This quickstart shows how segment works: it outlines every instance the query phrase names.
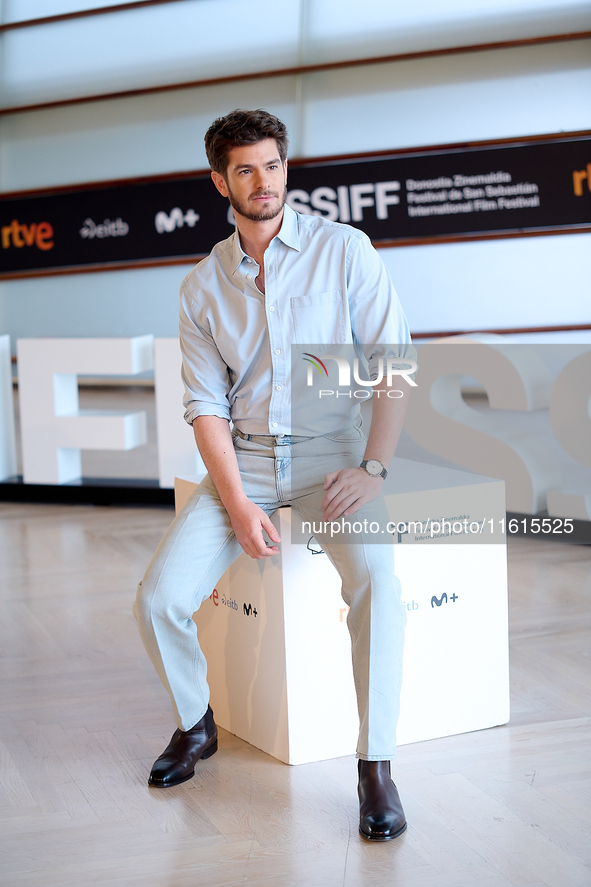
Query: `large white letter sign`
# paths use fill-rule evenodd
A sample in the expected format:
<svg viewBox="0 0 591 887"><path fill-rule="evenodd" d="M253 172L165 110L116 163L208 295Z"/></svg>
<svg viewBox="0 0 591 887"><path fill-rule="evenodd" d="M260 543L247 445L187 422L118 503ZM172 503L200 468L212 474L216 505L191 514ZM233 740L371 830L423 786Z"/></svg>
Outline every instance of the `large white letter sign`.
<svg viewBox="0 0 591 887"><path fill-rule="evenodd" d="M184 420L182 403L184 390L180 374L181 360L179 338L157 338L155 342L155 385L159 475L159 483L161 487L174 487L175 477L181 477L186 475L205 474L206 470L196 445L193 431Z"/></svg>
<svg viewBox="0 0 591 887"><path fill-rule="evenodd" d="M557 377L552 390L550 402L550 419L556 438L566 452L578 462L587 467L591 467L591 349L568 363Z"/></svg>
<svg viewBox="0 0 591 887"><path fill-rule="evenodd" d="M16 447L12 378L10 339L9 335L2 335L0 339L0 480L17 475Z"/></svg>
<svg viewBox="0 0 591 887"><path fill-rule="evenodd" d="M421 346L418 355L419 373L417 377L418 386L409 399L405 428L411 437L427 450L477 473L506 480L507 489L507 510L531 514L545 508L547 490L560 487L561 477L557 460L538 439L521 434L495 414L494 410L511 410L530 411L548 406L552 381L550 372L539 356L526 346L503 343L502 337L490 336L477 337L454 337ZM463 375L478 378L488 394L490 410L475 410L464 402L461 391Z"/></svg>
<svg viewBox="0 0 591 887"><path fill-rule="evenodd" d="M553 386L550 402L550 419L555 436L566 452L578 462L587 467L591 467L591 350L580 355L573 360L560 372ZM548 513L554 516L570 517L591 521L591 494L585 493L563 492L559 490L548 491Z"/></svg>
<svg viewBox="0 0 591 887"><path fill-rule="evenodd" d="M17 342L18 371L24 483L61 484L80 478L81 472L80 449L128 450L147 442L147 425L145 412L79 410L77 375L134 375L153 368L153 335L129 338L101 339L24 339Z"/></svg>

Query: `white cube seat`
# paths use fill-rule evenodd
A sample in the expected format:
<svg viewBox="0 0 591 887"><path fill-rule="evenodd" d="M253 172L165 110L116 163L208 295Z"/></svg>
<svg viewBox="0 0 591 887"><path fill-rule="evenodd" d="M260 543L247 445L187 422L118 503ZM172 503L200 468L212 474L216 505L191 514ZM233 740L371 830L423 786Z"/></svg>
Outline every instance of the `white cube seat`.
<svg viewBox="0 0 591 887"><path fill-rule="evenodd" d="M390 517L403 532L394 534L396 568L408 613L398 745L505 724L509 718L509 690L506 547L503 530L505 514L503 482L455 470L395 458L385 489ZM358 725L345 606L340 594L340 578L324 554L313 554L319 547L291 543L291 508L280 508L273 519L282 539L280 554L261 562L242 554L218 582L215 592L195 616L201 646L207 658L212 709L220 726L286 763L297 764L355 753ZM176 478L175 487L178 510L199 481L198 477ZM434 533L447 518L455 528L472 526L472 532Z"/></svg>

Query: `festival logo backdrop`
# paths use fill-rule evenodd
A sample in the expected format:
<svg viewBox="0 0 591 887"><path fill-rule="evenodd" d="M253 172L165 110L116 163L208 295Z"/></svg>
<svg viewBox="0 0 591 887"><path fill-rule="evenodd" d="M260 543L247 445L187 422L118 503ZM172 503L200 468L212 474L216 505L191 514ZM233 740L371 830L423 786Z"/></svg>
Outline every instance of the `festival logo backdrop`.
<svg viewBox="0 0 591 887"><path fill-rule="evenodd" d="M588 229L591 225L591 138L587 136L528 143L466 149L443 149L365 158L292 163L289 170L288 203L296 210L351 224L365 231L376 246L433 239ZM0 277L62 269L91 270L95 268L192 259L208 253L215 243L228 237L234 229L227 202L218 195L206 170L189 176L41 194L0 200Z"/></svg>

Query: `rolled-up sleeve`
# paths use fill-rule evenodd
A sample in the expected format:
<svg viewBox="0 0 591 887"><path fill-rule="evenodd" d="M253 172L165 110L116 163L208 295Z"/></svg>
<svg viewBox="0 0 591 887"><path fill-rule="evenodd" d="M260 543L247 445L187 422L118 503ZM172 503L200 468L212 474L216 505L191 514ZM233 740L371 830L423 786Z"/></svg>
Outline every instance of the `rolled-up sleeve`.
<svg viewBox="0 0 591 887"><path fill-rule="evenodd" d="M230 421L230 407L228 397L230 385L227 365L222 358L210 332L205 318L200 318L191 296L181 286L180 319L179 328L182 359L181 377L185 387L184 405L185 409L184 420L190 425L199 416L217 416Z"/></svg>
<svg viewBox="0 0 591 887"><path fill-rule="evenodd" d="M361 235L353 245L348 259L347 275L352 329L354 340L362 349L368 364L371 380L378 377L378 362L380 357L400 357L415 358L416 352L412 345L408 323L387 269L366 235Z"/></svg>

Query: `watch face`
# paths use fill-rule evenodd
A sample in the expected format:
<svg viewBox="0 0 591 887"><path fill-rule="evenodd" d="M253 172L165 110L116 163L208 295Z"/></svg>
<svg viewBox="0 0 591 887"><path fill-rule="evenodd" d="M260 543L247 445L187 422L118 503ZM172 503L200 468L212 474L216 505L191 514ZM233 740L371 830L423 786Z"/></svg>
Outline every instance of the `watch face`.
<svg viewBox="0 0 591 887"><path fill-rule="evenodd" d="M378 476L382 474L383 468L382 464L376 460L371 459L367 460L366 467L366 472L372 476Z"/></svg>

